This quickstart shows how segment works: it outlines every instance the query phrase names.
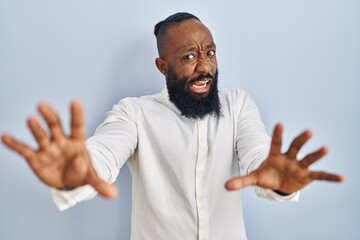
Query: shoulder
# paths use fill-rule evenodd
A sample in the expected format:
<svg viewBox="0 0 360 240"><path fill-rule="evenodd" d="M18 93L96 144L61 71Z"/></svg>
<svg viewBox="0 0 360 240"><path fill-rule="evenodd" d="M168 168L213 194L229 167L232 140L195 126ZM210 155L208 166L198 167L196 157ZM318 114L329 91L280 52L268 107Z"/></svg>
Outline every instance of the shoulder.
<svg viewBox="0 0 360 240"><path fill-rule="evenodd" d="M129 107L133 107L140 106L142 105L151 103L156 101L161 97L161 93L156 93L158 94L139 96L141 97L127 97L120 100L119 101L115 106Z"/></svg>
<svg viewBox="0 0 360 240"><path fill-rule="evenodd" d="M125 113L131 116L135 116L138 113L143 111L143 109L147 109L152 108L159 103L159 99L163 99L163 94L161 93L156 93L158 94L139 96L141 97L128 97L121 99L118 103L114 105L112 111L110 112L115 112L124 114Z"/></svg>
<svg viewBox="0 0 360 240"><path fill-rule="evenodd" d="M246 100L246 99L250 98L249 94L244 91L245 90L239 89L222 89L220 90L219 91L219 96L221 100L225 103L230 104L240 104L245 102Z"/></svg>
<svg viewBox="0 0 360 240"><path fill-rule="evenodd" d="M240 114L242 112L246 111L250 109L257 109L257 106L248 93L241 89L221 89L219 92L219 96L221 100L222 107L224 110L227 109L232 112L236 112Z"/></svg>

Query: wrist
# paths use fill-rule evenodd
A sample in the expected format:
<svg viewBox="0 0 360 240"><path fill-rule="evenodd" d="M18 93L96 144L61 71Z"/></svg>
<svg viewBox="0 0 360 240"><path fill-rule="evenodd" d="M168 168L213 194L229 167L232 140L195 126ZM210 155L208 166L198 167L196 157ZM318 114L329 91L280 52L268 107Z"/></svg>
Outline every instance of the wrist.
<svg viewBox="0 0 360 240"><path fill-rule="evenodd" d="M77 188L75 187L64 187L60 188L57 188L58 190L63 191L71 191Z"/></svg>
<svg viewBox="0 0 360 240"><path fill-rule="evenodd" d="M274 192L282 196L288 196L292 194L293 193L287 193L277 190L273 190Z"/></svg>

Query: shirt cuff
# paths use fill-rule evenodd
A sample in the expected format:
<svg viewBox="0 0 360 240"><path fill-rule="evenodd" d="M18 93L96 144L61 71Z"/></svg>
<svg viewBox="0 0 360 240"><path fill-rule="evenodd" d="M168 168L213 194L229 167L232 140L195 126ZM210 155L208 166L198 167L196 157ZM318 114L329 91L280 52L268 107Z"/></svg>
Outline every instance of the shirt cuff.
<svg viewBox="0 0 360 240"><path fill-rule="evenodd" d="M298 202L299 200L300 195L300 191L295 192L289 195L284 196L277 193L270 189L268 189L257 187L253 187L254 190L257 195L257 196L270 200L282 202Z"/></svg>
<svg viewBox="0 0 360 240"><path fill-rule="evenodd" d="M90 199L94 198L97 194L97 193L94 188L89 185L84 185L86 186L79 187L73 190L68 191L60 190L53 188L51 188L51 192L52 194L53 200L57 208L61 211L63 211L73 206L82 201L90 200Z"/></svg>

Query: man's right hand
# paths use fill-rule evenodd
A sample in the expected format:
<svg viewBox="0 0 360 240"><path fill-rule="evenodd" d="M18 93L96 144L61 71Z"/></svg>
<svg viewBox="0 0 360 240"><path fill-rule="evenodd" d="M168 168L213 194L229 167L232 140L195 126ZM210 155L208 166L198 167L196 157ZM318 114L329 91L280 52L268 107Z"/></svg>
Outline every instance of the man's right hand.
<svg viewBox="0 0 360 240"><path fill-rule="evenodd" d="M39 121L34 117L28 118L28 125L38 145L38 149L36 150L8 135L4 134L1 138L4 144L9 148L24 157L33 171L42 182L51 187L59 189L70 189L89 184L103 197L111 199L117 195L117 189L112 185L99 178L92 166L88 152L85 145L85 126L82 105L78 102L72 102L70 106L71 112L71 135L67 137L64 133L58 116L50 106L45 104L40 104L38 109L47 124L49 128L49 134L41 127Z"/></svg>

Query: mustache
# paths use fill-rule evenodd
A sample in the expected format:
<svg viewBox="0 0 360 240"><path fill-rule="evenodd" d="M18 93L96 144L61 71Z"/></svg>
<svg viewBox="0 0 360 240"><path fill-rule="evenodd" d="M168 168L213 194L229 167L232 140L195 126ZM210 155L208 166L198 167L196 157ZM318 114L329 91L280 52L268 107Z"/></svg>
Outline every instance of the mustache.
<svg viewBox="0 0 360 240"><path fill-rule="evenodd" d="M188 81L188 85L190 85L198 81L199 81L203 80L207 78L207 79L211 79L211 81L213 81L215 77L209 73L205 74L202 74L195 78L191 79Z"/></svg>

